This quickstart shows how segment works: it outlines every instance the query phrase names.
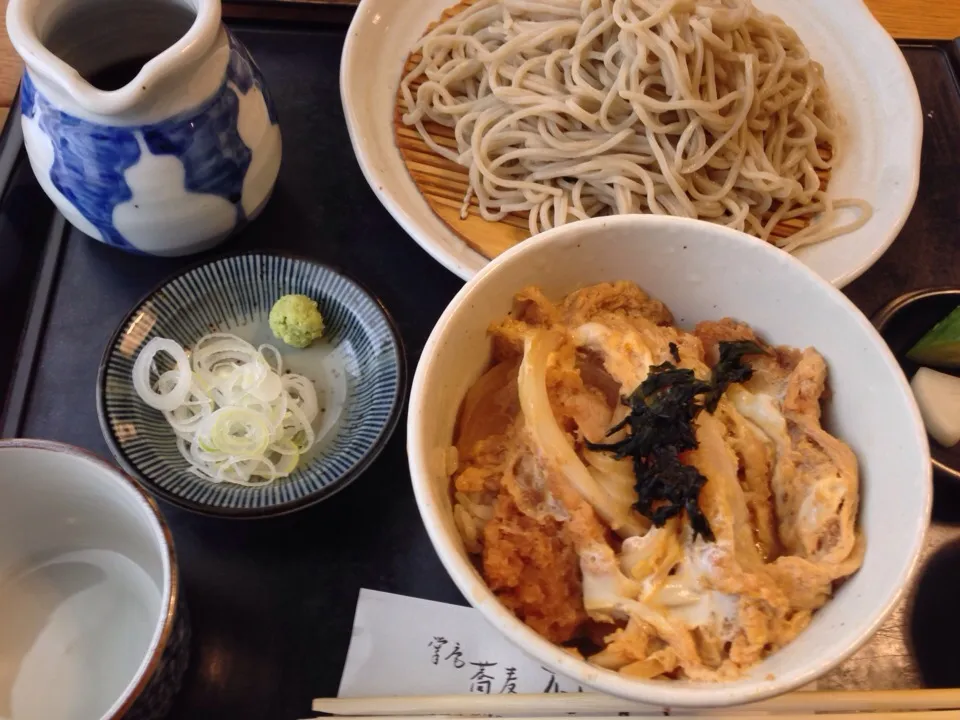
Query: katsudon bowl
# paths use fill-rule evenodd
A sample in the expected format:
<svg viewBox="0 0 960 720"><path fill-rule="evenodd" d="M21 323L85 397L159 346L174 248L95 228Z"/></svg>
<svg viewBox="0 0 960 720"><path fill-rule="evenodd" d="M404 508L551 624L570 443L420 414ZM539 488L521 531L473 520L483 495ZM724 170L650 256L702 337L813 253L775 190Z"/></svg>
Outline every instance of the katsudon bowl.
<svg viewBox="0 0 960 720"><path fill-rule="evenodd" d="M754 702L809 684L845 660L869 639L902 597L914 574L931 510L931 473L927 440L915 402L898 363L870 323L844 295L791 256L739 232L695 220L633 215L594 219L563 226L526 241L487 266L460 291L438 321L424 349L413 384L408 421L408 457L417 503L434 548L466 599L513 643L548 667L598 691L664 707L714 707ZM490 324L508 314L515 292L535 284L553 301L587 285L616 280L633 281L672 310L676 324L688 330L700 321L730 317L747 322L770 344L817 348L827 361L832 398L824 404L824 427L852 447L860 467L859 524L867 543L861 568L842 583L801 634L735 679L719 682L680 680L640 680L594 666L549 642L516 618L487 586L465 548L453 516L449 468L459 408L469 388L491 363Z"/></svg>

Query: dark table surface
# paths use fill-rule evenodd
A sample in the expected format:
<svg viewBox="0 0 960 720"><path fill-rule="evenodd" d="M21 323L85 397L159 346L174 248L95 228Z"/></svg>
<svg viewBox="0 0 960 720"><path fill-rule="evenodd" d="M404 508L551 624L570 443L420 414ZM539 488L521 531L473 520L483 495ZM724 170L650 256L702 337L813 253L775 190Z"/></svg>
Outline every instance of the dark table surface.
<svg viewBox="0 0 960 720"><path fill-rule="evenodd" d="M288 517L253 521L218 520L191 514L160 503L173 531L194 632L192 661L172 716L178 718L298 718L308 716L312 697L335 694L347 650L358 591L365 587L451 602L463 602L440 564L421 525L410 486L405 453L405 433L402 423L386 449L362 478L326 502ZM294 251L339 267L363 282L384 303L399 324L412 368L435 321L462 283L419 249L376 201L354 159L339 100L338 71L343 31L281 32L239 31L239 35L260 63L279 110L284 140L283 164L276 191L261 217L223 250L229 252L258 248ZM68 238L21 435L70 442L110 458L96 421L95 392L98 364L108 339L125 314L146 291L188 261L129 256L74 233Z"/></svg>
<svg viewBox="0 0 960 720"><path fill-rule="evenodd" d="M464 602L441 566L420 523L409 482L402 424L382 455L360 480L322 504L287 517L255 521L216 520L161 505L174 533L194 633L191 664L172 716L178 718L300 718L308 716L312 697L335 695L349 640L358 591L364 587L454 603ZM343 268L377 294L399 323L412 369L434 322L462 283L416 246L378 203L361 174L351 150L339 100L338 69L344 29L319 28L299 30L240 28L239 34L261 65L279 110L284 138L284 159L275 195L261 217L223 250L272 249L294 251ZM94 400L97 369L105 343L130 307L150 288L186 262L125 255L73 232L66 242L28 403L24 409L20 434L74 443L109 457L98 427ZM900 239L873 269L849 288L850 295L868 314L902 291L925 285L960 283L960 250L953 240L960 221L960 100L943 52L929 49L907 50L927 118L920 200ZM877 664L877 653L856 656L827 686L868 681L881 688L919 683L917 669L897 625L898 638L881 652L888 662ZM6 261L18 243L9 237L0 241L0 277ZM942 627L934 653L945 653L958 637L945 638ZM940 675L937 682L960 683L959 671ZM31 196L22 211L29 226L29 207L43 199ZM939 667L946 654L931 656ZM955 525L943 530L952 538Z"/></svg>

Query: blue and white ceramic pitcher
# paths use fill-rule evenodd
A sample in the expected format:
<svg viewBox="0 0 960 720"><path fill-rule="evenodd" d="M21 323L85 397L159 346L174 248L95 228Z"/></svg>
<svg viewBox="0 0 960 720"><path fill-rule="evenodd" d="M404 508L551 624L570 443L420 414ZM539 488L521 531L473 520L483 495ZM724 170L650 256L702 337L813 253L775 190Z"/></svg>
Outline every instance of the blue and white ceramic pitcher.
<svg viewBox="0 0 960 720"><path fill-rule="evenodd" d="M220 0L9 0L6 29L26 66L21 87L22 126L27 153L39 183L66 218L81 231L112 246L153 255L185 255L214 246L263 210L277 178L281 154L281 140L276 115L261 74L244 46L222 26Z"/></svg>

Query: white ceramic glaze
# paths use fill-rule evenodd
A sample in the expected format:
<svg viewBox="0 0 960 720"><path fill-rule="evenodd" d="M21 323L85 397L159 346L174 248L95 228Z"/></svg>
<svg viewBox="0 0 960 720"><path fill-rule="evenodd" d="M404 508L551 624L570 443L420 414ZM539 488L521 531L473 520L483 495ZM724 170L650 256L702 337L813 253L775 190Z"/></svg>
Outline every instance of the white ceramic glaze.
<svg viewBox="0 0 960 720"><path fill-rule="evenodd" d="M416 498L425 526L444 565L466 597L498 629L534 658L582 683L608 693L665 706L720 706L754 701L805 685L840 663L868 639L894 607L912 577L928 523L932 497L929 451L921 420L908 385L892 354L869 322L846 297L797 260L760 241L731 230L693 220L637 215L589 220L552 230L510 251L486 267L458 293L439 320L426 345L413 382L408 420L408 456ZM798 638L732 683L717 684L633 680L580 661L536 635L497 601L466 556L452 519L443 450L451 444L457 412L465 393L489 363L490 344L485 334L490 323L508 312L514 292L534 283L555 299L585 285L621 279L632 280L668 304L680 325L689 328L698 321L728 316L746 321L772 343L817 348L827 360L833 397L825 414L828 427L852 446L860 462L862 498L860 521L868 543L863 568L845 583Z"/></svg>
<svg viewBox="0 0 960 720"><path fill-rule="evenodd" d="M822 62L833 97L846 118L845 150L828 188L833 197L860 197L870 202L876 212L868 224L854 233L801 251L798 257L816 272L840 288L869 268L893 242L909 215L918 189L923 117L913 77L898 47L860 0L754 0L760 9L777 14L794 27L815 59ZM451 4L450 0L424 0L412 4L391 0L362 0L351 24L341 61L341 96L352 143L362 169L373 191L396 220L431 256L463 279L469 279L488 262L459 239L430 209L407 172L394 140L394 107L401 71L409 52L426 28Z"/></svg>
<svg viewBox="0 0 960 720"><path fill-rule="evenodd" d="M119 248L155 255L185 255L213 246L259 214L269 197L278 175L282 147L279 126L260 71L244 47L221 23L219 0L10 0L7 11L7 30L26 67L20 91L24 142L37 180L67 219L85 234ZM86 81L105 69L146 56L153 56L134 77L119 89L101 90Z"/></svg>
<svg viewBox="0 0 960 720"><path fill-rule="evenodd" d="M111 718L131 701L156 665L160 646L173 615L175 598L171 546L157 511L133 483L107 464L65 446L27 441L0 444L0 698L0 717L10 720Z"/></svg>

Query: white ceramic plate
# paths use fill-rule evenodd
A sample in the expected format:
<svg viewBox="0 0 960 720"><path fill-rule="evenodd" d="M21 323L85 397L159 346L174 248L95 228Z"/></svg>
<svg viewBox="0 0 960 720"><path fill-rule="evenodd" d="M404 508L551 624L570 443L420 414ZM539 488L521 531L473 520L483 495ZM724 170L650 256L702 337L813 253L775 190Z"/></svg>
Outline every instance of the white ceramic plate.
<svg viewBox="0 0 960 720"><path fill-rule="evenodd" d="M816 272L836 286L843 287L868 269L892 243L908 217L918 188L922 129L922 113L913 77L898 47L860 0L754 0L761 10L778 14L797 31L815 59L823 63L832 95L847 121L846 151L830 182L830 194L836 197L854 196L868 200L875 212L868 224L856 232L802 251L798 256ZM349 132L358 161L372 189L395 219L431 256L463 279L470 279L488 260L470 249L431 210L409 176L395 143L392 116L401 70L410 51L427 26L457 0L420 0L411 3L394 0L361 0L349 31L341 62L341 94Z"/></svg>

